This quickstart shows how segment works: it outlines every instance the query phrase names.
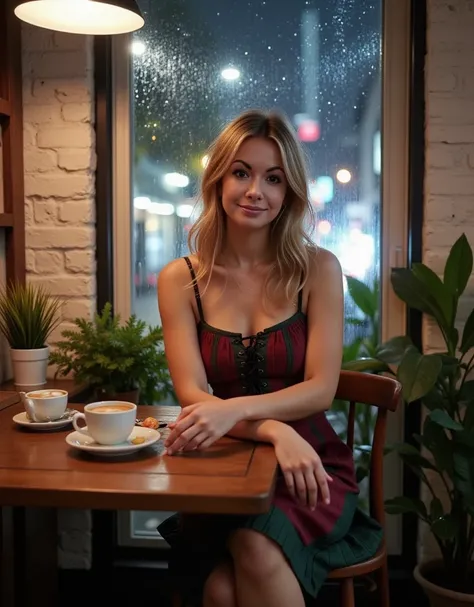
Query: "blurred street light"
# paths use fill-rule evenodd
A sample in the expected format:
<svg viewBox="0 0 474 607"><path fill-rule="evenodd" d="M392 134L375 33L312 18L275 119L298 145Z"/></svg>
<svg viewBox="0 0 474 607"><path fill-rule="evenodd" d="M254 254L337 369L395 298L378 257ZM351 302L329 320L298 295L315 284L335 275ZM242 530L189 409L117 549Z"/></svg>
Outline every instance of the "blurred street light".
<svg viewBox="0 0 474 607"><path fill-rule="evenodd" d="M347 169L341 169L336 173L336 178L340 183L345 184L349 183L350 182L352 177L351 172Z"/></svg>
<svg viewBox="0 0 474 607"><path fill-rule="evenodd" d="M189 178L185 175L178 173L175 172L171 173L167 173L164 177L164 181L165 185L177 188L184 188L188 186L189 182Z"/></svg>
<svg viewBox="0 0 474 607"><path fill-rule="evenodd" d="M139 56L143 55L146 50L146 44L139 40L134 40L131 46L132 53L137 56Z"/></svg>
<svg viewBox="0 0 474 607"><path fill-rule="evenodd" d="M221 75L224 80L233 81L239 79L240 75L240 71L238 69L231 67L227 67L229 68L226 68L221 71Z"/></svg>

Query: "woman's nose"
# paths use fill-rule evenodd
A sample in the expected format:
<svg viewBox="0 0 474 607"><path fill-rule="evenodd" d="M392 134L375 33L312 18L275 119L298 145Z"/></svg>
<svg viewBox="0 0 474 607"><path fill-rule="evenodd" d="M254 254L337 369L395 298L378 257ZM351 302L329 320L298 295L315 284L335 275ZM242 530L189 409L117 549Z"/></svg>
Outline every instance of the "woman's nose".
<svg viewBox="0 0 474 607"><path fill-rule="evenodd" d="M246 194L246 197L250 200L259 200L262 198L262 194L259 185L256 181L253 181L250 185L248 190Z"/></svg>

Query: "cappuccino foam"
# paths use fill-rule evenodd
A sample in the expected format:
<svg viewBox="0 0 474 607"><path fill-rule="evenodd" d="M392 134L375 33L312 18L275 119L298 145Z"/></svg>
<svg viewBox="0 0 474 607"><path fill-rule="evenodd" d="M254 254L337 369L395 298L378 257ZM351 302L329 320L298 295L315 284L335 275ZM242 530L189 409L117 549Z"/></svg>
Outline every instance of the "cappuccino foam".
<svg viewBox="0 0 474 607"><path fill-rule="evenodd" d="M43 391L31 392L28 395L29 398L41 399L54 398L63 396L66 394L64 391L54 390L41 390Z"/></svg>
<svg viewBox="0 0 474 607"><path fill-rule="evenodd" d="M112 405L103 405L89 409L89 412L102 413L106 414L110 413L114 413L128 411L134 408L129 405L123 404L124 405L118 404Z"/></svg>

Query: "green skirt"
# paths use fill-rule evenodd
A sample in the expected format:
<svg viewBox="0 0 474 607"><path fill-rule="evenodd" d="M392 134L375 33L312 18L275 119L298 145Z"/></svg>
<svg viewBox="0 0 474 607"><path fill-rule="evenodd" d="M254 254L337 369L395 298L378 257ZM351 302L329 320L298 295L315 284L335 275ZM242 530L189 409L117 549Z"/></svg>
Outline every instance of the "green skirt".
<svg viewBox="0 0 474 607"><path fill-rule="evenodd" d="M360 563L374 556L382 541L383 533L379 524L356 506L357 496L348 495L345 511L330 533L319 537L309 544L305 544L301 539L292 522L281 509L274 505L268 513L255 516L196 515L196 522L200 537L191 537L182 531L179 514L175 514L160 525L158 531L171 547L170 572L190 599L200 597L206 579L216 565L229 556L227 549L227 539L233 531L244 528L251 529L261 533L271 539L279 545L300 584L306 596L316 597L329 572L334 569Z"/></svg>

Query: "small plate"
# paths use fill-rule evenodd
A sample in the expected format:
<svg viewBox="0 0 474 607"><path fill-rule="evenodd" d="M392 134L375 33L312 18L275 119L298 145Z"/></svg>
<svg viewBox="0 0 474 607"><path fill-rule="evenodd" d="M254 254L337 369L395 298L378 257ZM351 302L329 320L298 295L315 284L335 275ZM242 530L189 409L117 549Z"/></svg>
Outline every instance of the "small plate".
<svg viewBox="0 0 474 607"><path fill-rule="evenodd" d="M71 446L87 452L102 456L115 456L122 455L134 452L149 446L157 442L161 436L159 432L153 429L141 427L135 427L127 441L114 445L102 445L94 441L94 439L88 435L75 431L67 435L65 440ZM132 440L137 438L145 438L144 442L137 444L133 444ZM87 430L87 426L83 429Z"/></svg>
<svg viewBox="0 0 474 607"><path fill-rule="evenodd" d="M69 425L72 421L73 416L78 412L73 409L67 409L61 419L52 421L36 422L31 421L26 412L19 413L13 416L13 421L17 424L21 426L27 427L32 430L39 431L48 431L61 428Z"/></svg>

